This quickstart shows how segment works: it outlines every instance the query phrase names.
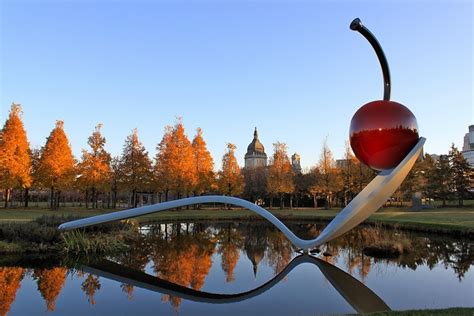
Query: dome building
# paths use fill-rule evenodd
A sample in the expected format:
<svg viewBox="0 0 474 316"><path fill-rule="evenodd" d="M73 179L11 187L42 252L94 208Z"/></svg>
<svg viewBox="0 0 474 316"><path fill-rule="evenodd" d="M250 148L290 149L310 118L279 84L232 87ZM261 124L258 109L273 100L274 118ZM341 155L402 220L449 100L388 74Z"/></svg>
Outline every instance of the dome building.
<svg viewBox="0 0 474 316"><path fill-rule="evenodd" d="M263 144L259 141L258 136L257 128L255 128L253 141L249 144L245 158L245 168L249 168L266 167L268 158L265 152Z"/></svg>

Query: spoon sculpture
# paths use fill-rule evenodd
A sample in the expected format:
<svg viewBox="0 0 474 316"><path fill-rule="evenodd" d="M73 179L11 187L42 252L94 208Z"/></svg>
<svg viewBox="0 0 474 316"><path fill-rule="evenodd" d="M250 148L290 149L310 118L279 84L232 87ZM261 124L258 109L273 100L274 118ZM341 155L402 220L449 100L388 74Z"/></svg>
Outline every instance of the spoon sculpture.
<svg viewBox="0 0 474 316"><path fill-rule="evenodd" d="M333 219L317 238L310 240L303 240L298 237L286 226L272 214L259 206L242 199L225 196L203 196L187 198L148 206L106 214L65 223L59 226L59 230L70 230L164 211L194 204L217 203L229 204L243 207L262 216L274 225L296 246L306 251L335 239L358 225L379 209L392 195L404 180L422 152L425 139L419 138L415 117L407 108L400 104L390 101L390 77L388 69L388 65L380 45L375 38L361 23L359 19L355 19L351 24L351 29L358 31L367 38L374 48L382 66L385 83L384 101L375 101L367 104L357 111L352 120L350 129L351 143L356 157L373 169L380 170L379 174Z"/></svg>

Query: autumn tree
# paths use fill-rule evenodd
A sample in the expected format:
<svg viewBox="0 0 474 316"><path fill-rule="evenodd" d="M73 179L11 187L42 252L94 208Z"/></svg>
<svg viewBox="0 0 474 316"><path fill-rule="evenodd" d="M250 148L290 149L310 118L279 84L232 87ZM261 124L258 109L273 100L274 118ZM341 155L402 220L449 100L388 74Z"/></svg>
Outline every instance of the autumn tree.
<svg viewBox="0 0 474 316"><path fill-rule="evenodd" d="M319 169L320 168L314 167L309 172L307 181L309 182L308 185L308 190L312 197L313 201L313 205L316 209L317 205L317 200L321 193L323 192L321 182L322 184L322 176Z"/></svg>
<svg viewBox="0 0 474 316"><path fill-rule="evenodd" d="M91 149L90 151L83 150L82 153L83 154L82 159L78 167L80 177L79 180L86 191L86 208L89 198L89 193L92 200L92 208L98 208L98 196L99 192L104 191L108 188L110 182L111 170L110 161L111 163L111 156L104 148L106 141L105 137L103 137L101 133L102 123L96 126L94 133L88 138L88 143Z"/></svg>
<svg viewBox="0 0 474 316"><path fill-rule="evenodd" d="M170 126L166 126L165 131L163 137L161 141L157 147L157 153L155 158L154 173L155 187L158 192L164 193L165 201L168 201L169 196L169 192L172 186L171 169L170 171L169 166L171 159L171 153L172 129L174 129Z"/></svg>
<svg viewBox="0 0 474 316"><path fill-rule="evenodd" d="M320 187L320 191L326 200L326 208L330 208L332 204L333 196L340 188L340 178L336 168L335 167L335 162L333 158L332 151L330 150L326 139L323 144L321 153L318 165L319 172L321 176L319 183Z"/></svg>
<svg viewBox="0 0 474 316"><path fill-rule="evenodd" d="M31 163L29 145L21 117L22 112L19 104L12 103L11 110L9 116L5 123L3 128L0 132L0 188L3 188L5 193L5 208L7 208L10 200L11 194L13 188L19 188L26 189L30 187L31 183Z"/></svg>
<svg viewBox="0 0 474 316"><path fill-rule="evenodd" d="M310 189L312 182L312 176L310 172L306 173L295 173L293 181L295 186L294 187L294 191L293 193L295 197L296 207L300 206L301 201L306 198L312 195Z"/></svg>
<svg viewBox="0 0 474 316"><path fill-rule="evenodd" d="M131 192L131 204L134 208L138 206L138 192L147 190L151 187L152 175L152 165L148 155L148 153L143 145L139 140L138 135L138 130L134 129L131 135L127 137L124 145L119 167L120 169L120 181L124 188Z"/></svg>
<svg viewBox="0 0 474 316"><path fill-rule="evenodd" d="M242 170L244 181L244 187L243 194L244 198L252 202L256 202L265 198L267 194L267 168L262 166L258 166L256 167L247 167Z"/></svg>
<svg viewBox="0 0 474 316"><path fill-rule="evenodd" d="M195 136L192 142L192 148L194 160L195 175L197 176L196 183L194 189L194 195L200 195L211 190L215 180L214 169L214 164L213 159L202 136L202 131L199 127Z"/></svg>
<svg viewBox="0 0 474 316"><path fill-rule="evenodd" d="M449 158L451 170L452 189L458 201L458 206L461 207L470 187L473 176L473 171L467 161L462 154L453 143L449 152Z"/></svg>
<svg viewBox="0 0 474 316"><path fill-rule="evenodd" d="M222 159L222 168L219 172L218 184L220 192L225 195L233 196L241 194L243 190L243 178L240 171L240 168L237 162L235 155L236 145L229 143L227 145L227 150Z"/></svg>
<svg viewBox="0 0 474 316"><path fill-rule="evenodd" d="M195 163L195 158L193 154L193 148L191 143L185 134L184 124L179 120L173 128L167 128L162 140L157 148L158 152L156 158L156 164L155 173L158 177L157 181L165 183L168 189L174 192L178 198L186 194L190 194L193 190L197 181Z"/></svg>
<svg viewBox="0 0 474 316"><path fill-rule="evenodd" d="M37 281L37 286L42 296L46 302L48 312L49 311L55 311L55 304L56 300L60 293L64 284L67 272L67 269L59 267L50 269L36 269L33 274L33 276Z"/></svg>
<svg viewBox="0 0 474 316"><path fill-rule="evenodd" d="M274 194L275 195L279 196L280 202L280 209L284 209L284 195L287 194L292 193L294 189L293 176L293 170L289 159L287 153L287 146L283 143L278 142L273 144L274 146L274 153L272 158L268 169L267 186L267 190L271 195L273 199Z"/></svg>
<svg viewBox="0 0 474 316"><path fill-rule="evenodd" d="M57 121L56 126L52 131L47 139L45 146L41 150L41 156L38 168L38 178L44 187L50 188L51 192L51 196L50 201L52 209L59 207L59 202L61 190L68 188L72 185L75 177L75 162L69 142L64 130L64 121Z"/></svg>
<svg viewBox="0 0 474 316"><path fill-rule="evenodd" d="M339 168L339 173L341 177L343 189L343 203L345 207L354 197L357 193L357 184L358 164L360 163L355 157L352 151L348 142L346 142L345 147L344 159L342 164Z"/></svg>
<svg viewBox="0 0 474 316"><path fill-rule="evenodd" d="M124 177L122 176L121 161L120 157L115 157L111 159L110 168L111 166L110 185L112 196L111 201L112 199L112 208L116 209L117 203L118 193L122 188L122 181Z"/></svg>

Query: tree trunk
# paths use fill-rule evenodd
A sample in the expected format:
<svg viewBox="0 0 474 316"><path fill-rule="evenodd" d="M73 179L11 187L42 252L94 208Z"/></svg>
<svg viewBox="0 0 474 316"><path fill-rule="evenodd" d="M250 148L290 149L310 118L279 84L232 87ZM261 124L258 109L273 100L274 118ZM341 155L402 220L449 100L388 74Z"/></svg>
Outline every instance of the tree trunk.
<svg viewBox="0 0 474 316"><path fill-rule="evenodd" d="M60 192L59 190L57 191L56 192L55 205L54 209L59 209L60 205L61 190Z"/></svg>
<svg viewBox="0 0 474 316"><path fill-rule="evenodd" d="M29 200L29 188L25 188L24 195L24 207L27 208L28 208Z"/></svg>
<svg viewBox="0 0 474 316"><path fill-rule="evenodd" d="M10 197L11 193L11 189L7 189L6 188L4 196L5 194L4 208L8 208L9 204Z"/></svg>
<svg viewBox="0 0 474 316"><path fill-rule="evenodd" d="M117 188L114 186L113 190L112 205L112 206L115 210L117 206Z"/></svg>
<svg viewBox="0 0 474 316"><path fill-rule="evenodd" d="M284 200L283 195L284 194L280 193L280 210L283 210L284 208Z"/></svg>
<svg viewBox="0 0 474 316"><path fill-rule="evenodd" d="M89 206L89 191L90 190L86 189L85 194L85 206L87 210Z"/></svg>
<svg viewBox="0 0 474 316"><path fill-rule="evenodd" d="M313 194L313 200L314 208L317 208L317 203L316 194Z"/></svg>
<svg viewBox="0 0 474 316"><path fill-rule="evenodd" d="M55 194L54 190L54 186L51 186L50 199L50 208L53 209L54 209L55 204L54 202Z"/></svg>

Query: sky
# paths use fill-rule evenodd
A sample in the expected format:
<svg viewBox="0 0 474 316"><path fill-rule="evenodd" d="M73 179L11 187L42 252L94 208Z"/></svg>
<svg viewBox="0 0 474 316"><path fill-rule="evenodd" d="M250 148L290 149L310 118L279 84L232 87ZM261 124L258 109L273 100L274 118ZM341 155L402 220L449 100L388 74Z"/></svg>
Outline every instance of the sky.
<svg viewBox="0 0 474 316"><path fill-rule="evenodd" d="M140 139L153 158L166 125L173 125L181 116L189 138L194 136L196 128L201 127L218 169L228 141L237 145L236 155L241 165L255 126L269 156L276 141L287 143L289 154L299 153L304 168L317 164L325 138L335 158L342 158L352 116L360 106L383 97L382 73L375 54L367 41L359 34L348 29L350 22L357 17L375 34L385 51L392 75L392 100L406 105L417 117L420 134L428 139L424 151L438 154L447 153L452 142L460 147L469 125L474 124L473 1L436 1L173 1L77 0L49 1L0 0L0 125L4 123L13 102L22 104L25 125L32 148L41 147L58 119L63 120L74 153L78 159L96 125L102 123L107 149L115 156L121 153L125 138L137 127Z"/></svg>

